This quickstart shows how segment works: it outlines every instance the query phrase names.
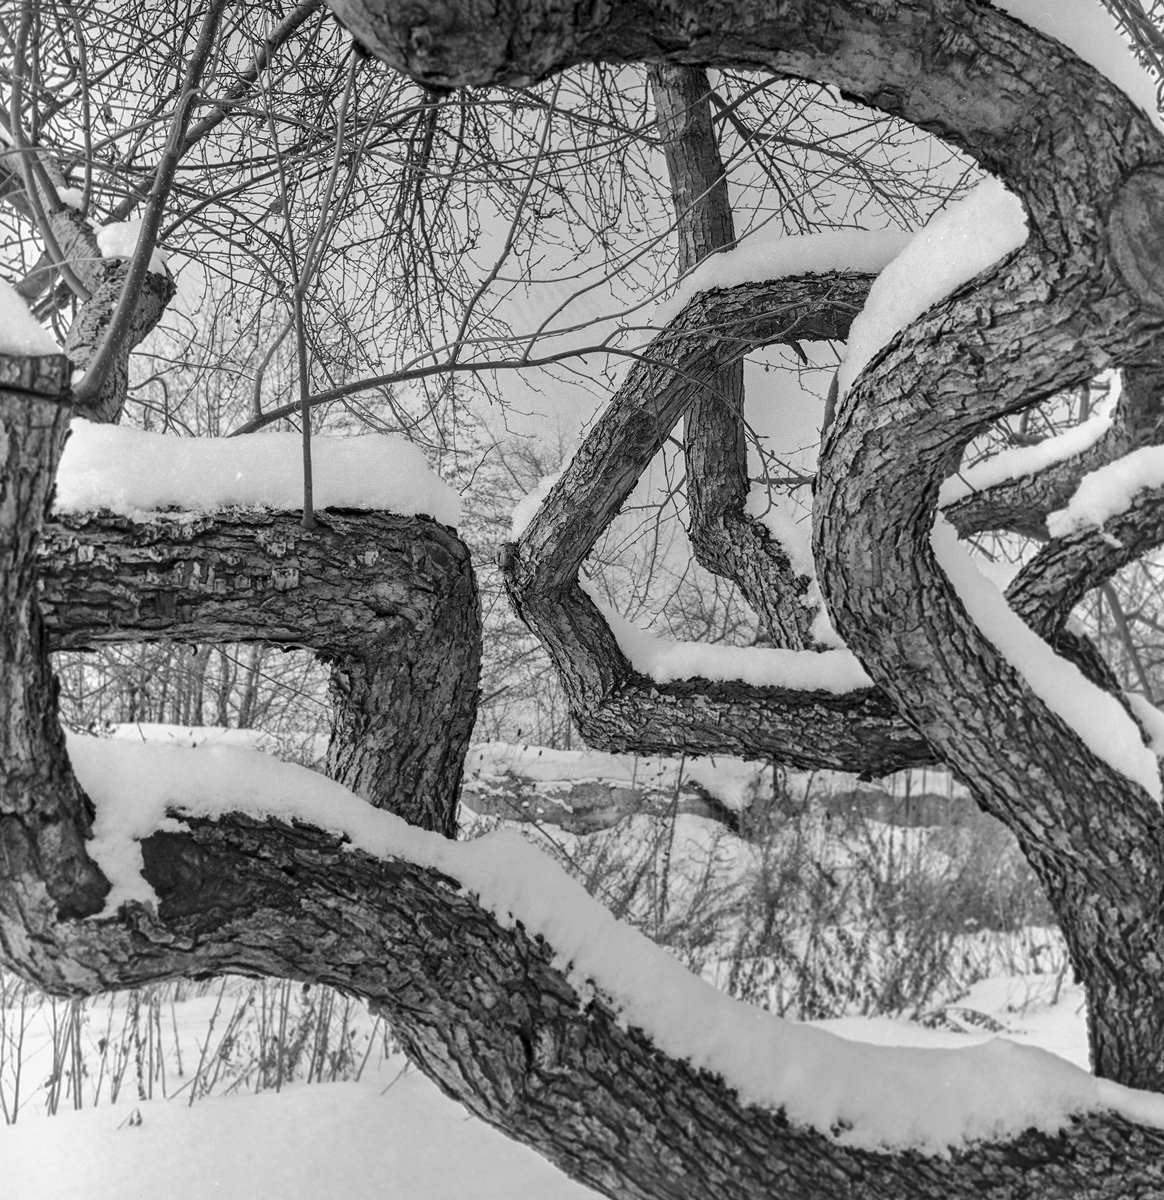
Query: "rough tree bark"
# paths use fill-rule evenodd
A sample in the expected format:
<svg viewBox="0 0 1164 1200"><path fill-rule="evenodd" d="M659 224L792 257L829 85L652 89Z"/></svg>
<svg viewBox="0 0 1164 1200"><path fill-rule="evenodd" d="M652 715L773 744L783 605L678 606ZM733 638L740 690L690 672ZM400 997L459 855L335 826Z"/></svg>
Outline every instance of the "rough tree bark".
<svg viewBox="0 0 1164 1200"><path fill-rule="evenodd" d="M687 407L729 363L761 344L843 338L868 289L870 277L832 273L727 289L695 298L637 362L517 543L501 555L507 593L520 616L541 639L560 674L578 728L589 744L610 750L737 754L779 761L798 768L838 769L874 775L935 760L929 747L873 688L838 694L696 680L659 684L636 673L620 648L605 618L578 582L581 565Z"/></svg>
<svg viewBox="0 0 1164 1200"><path fill-rule="evenodd" d="M1034 474L1012 479L980 490L943 508L944 514L961 536L988 530L1011 531L1038 539L1047 538L1045 519L1052 512L1065 506L1084 475L1137 449L1164 442L1164 373L1153 367L1135 367L1124 372L1123 392L1110 429L1088 448Z"/></svg>
<svg viewBox="0 0 1164 1200"><path fill-rule="evenodd" d="M1022 251L943 301L891 343L843 400L823 451L815 526L818 576L837 625L880 687L877 741L896 720L903 742L953 762L985 806L1009 823L1048 885L1091 997L1093 1050L1100 1073L1161 1088L1164 856L1159 809L1050 713L968 619L928 545L940 483L985 424L1111 365L1158 368L1164 296L1158 288L1164 241L1144 217L1159 205L1164 144L1145 118L1088 67L987 5L967 0L834 0L827 4L730 3L564 7L525 0L399 6L386 0L333 0L363 43L430 86L527 81L582 60L764 68L823 80L961 144L1020 193L1031 215L1032 239ZM86 991L189 971L274 972L339 984L382 1005L418 1063L476 1112L610 1196L679 1197L697 1190L727 1197L1155 1197L1162 1193L1163 1135L1099 1113L1051 1137L1029 1133L939 1158L849 1151L832 1135L792 1126L783 1115L745 1107L720 1081L667 1058L636 1029L622 1029L603 995L582 999L553 963L553 949L495 921L449 880L412 864L349 853L318 831L232 817L146 840L146 873L162 900L155 913L134 905L96 921L104 885L83 847L89 812L63 754L35 589L35 553L64 422L54 400L10 390L0 394L0 738L0 949L26 976L63 991ZM560 649L578 633L613 640L573 582L586 547L559 527L573 515L552 497L536 537L518 546L513 571L536 582L524 615ZM646 379L605 434L625 443L603 489L615 495L659 421ZM615 647L580 665L570 686L605 703L634 685ZM671 404L676 364L691 370L680 334L654 385ZM773 328L833 319L804 294ZM565 558L546 564L536 540L559 539ZM689 696L676 697L679 712L706 711ZM694 387L707 387L706 361L694 364ZM787 697L764 695L761 702L778 713ZM1066 570L1080 578L1079 558L1065 553ZM569 608L559 622L546 596Z"/></svg>
<svg viewBox="0 0 1164 1200"><path fill-rule="evenodd" d="M786 8L760 24L757 5L737 8L754 39L748 61L786 70L819 48L810 76L828 63L841 85L962 145L1013 186L1027 204L1032 232L1027 247L971 288L962 289L894 341L848 396L823 448L815 518L817 570L835 623L899 713L967 780L980 803L1012 826L1058 909L1078 972L1089 988L1093 1060L1098 1072L1141 1086L1164 1087L1164 931L1157 901L1164 891L1161 827L1155 808L1137 788L1094 756L1041 702L970 621L928 548L939 484L956 468L962 450L989 422L1089 377L1112 362L1158 374L1161 297L1152 273L1161 245L1150 219L1161 194L1160 137L1130 104L1048 43L1034 63L1012 25L959 4L942 4L943 36L924 28L920 7L835 4L825 14ZM629 25L674 35L676 14L625 9ZM589 40L601 32L582 28L576 43L601 56ZM698 18L695 23L683 42L701 46ZM1050 113L1045 96L1054 92L1064 106ZM972 67L973 90L954 87ZM1126 870L1128 848L1135 847L1136 871ZM545 567L523 563L529 581ZM1060 165L1069 146L1072 170ZM712 62L723 57L706 42Z"/></svg>
<svg viewBox="0 0 1164 1200"><path fill-rule="evenodd" d="M311 650L331 666L331 690L335 709L326 767L328 774L373 803L419 826L453 836L463 763L476 712L481 638L476 586L467 548L453 532L426 518L325 509L317 530L305 533L297 514L229 511L196 517L157 515L146 521L93 513L59 515L47 526L40 552L39 598L51 647L83 650L107 643L169 639L204 644L256 641Z"/></svg>

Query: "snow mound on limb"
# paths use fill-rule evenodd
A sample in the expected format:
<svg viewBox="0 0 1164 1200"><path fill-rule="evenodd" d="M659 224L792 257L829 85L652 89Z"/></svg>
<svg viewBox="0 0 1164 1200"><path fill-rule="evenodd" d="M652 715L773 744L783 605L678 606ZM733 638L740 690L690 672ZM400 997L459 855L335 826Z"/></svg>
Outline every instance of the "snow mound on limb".
<svg viewBox="0 0 1164 1200"><path fill-rule="evenodd" d="M561 479L561 472L541 478L534 490L521 498L515 505L511 516L510 541L517 542L534 518L542 504L554 486Z"/></svg>
<svg viewBox="0 0 1164 1200"><path fill-rule="evenodd" d="M1107 397L1097 405L1088 420L1029 446L1018 446L1006 449L951 476L943 483L939 496L939 506L945 507L974 493L1009 481L1032 476L1053 465L1081 454L1092 447L1112 428L1116 409L1122 390L1119 372L1111 372L1111 386Z"/></svg>
<svg viewBox="0 0 1164 1200"><path fill-rule="evenodd" d="M817 690L840 694L871 686L871 681L855 656L847 649L829 649L821 652L768 647L746 647L681 641L660 637L636 626L600 603L586 581L582 581L582 588L602 611L621 650L636 671L659 683L698 678L796 690Z"/></svg>
<svg viewBox="0 0 1164 1200"><path fill-rule="evenodd" d="M1150 446L1132 452L1085 475L1065 508L1050 514L1045 521L1051 537L1062 537L1083 528L1094 527L1102 528L1108 519L1125 511L1142 491L1164 486L1164 447Z"/></svg>
<svg viewBox="0 0 1164 1200"><path fill-rule="evenodd" d="M1029 234L1023 204L997 178L987 177L964 198L938 212L885 269L873 284L863 309L852 324L846 351L838 372L838 399L846 394L856 377L893 337L938 301L1023 244Z"/></svg>
<svg viewBox="0 0 1164 1200"><path fill-rule="evenodd" d="M503 924L520 921L531 936L542 936L554 949L557 962L579 988L595 985L609 997L624 1022L641 1028L663 1052L723 1077L746 1104L784 1110L790 1118L849 1145L873 1149L911 1149L937 1155L979 1139L1001 1139L1028 1129L1059 1130L1076 1114L1111 1107L1141 1122L1164 1128L1164 1098L1097 1082L1092 1076L1051 1054L998 1040L960 1050L917 1050L850 1043L818 1029L793 1024L731 998L690 973L674 958L613 916L549 858L513 832L500 832L469 843L451 842L374 808L334 782L305 769L251 751L222 747L189 749L71 736L67 742L75 771L97 809L92 852L114 887L110 903L154 900L142 875L139 840L160 828L181 828L169 811L214 818L236 811L311 825L346 836L353 847L382 858L400 858L453 877Z"/></svg>
<svg viewBox="0 0 1164 1200"><path fill-rule="evenodd" d="M142 220L138 218L128 221L118 222L96 227L95 234L99 249L104 258L122 259L132 259L136 251L141 232ZM156 246L152 251L148 264L148 271L159 274L169 274L167 258Z"/></svg>
<svg viewBox="0 0 1164 1200"><path fill-rule="evenodd" d="M302 440L294 433L256 433L234 438L184 438L74 419L58 473L55 512L106 510L133 518L162 509L198 512L233 506L295 511L302 507ZM314 506L390 511L402 515L428 515L445 525L456 526L461 512L458 495L432 472L419 448L401 438L384 434L345 438L312 437Z"/></svg>
<svg viewBox="0 0 1164 1200"><path fill-rule="evenodd" d="M892 229L871 231L849 229L785 236L767 242L748 237L733 249L709 256L683 278L672 296L657 307L651 317L651 325L665 327L676 318L688 302L701 292L799 275L846 271L879 272L901 252L913 237L913 233Z"/></svg>

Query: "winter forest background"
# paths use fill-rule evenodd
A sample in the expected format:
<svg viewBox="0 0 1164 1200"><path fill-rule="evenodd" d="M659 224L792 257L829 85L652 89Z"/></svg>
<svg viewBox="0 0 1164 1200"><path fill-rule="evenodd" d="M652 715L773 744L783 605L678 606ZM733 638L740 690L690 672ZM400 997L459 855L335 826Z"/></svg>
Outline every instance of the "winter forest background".
<svg viewBox="0 0 1164 1200"><path fill-rule="evenodd" d="M581 63L534 83L452 87L395 69L366 48L352 4L0 0L0 399L44 402L28 361L71 360L74 419L42 534L36 610L43 611L69 757L95 809L89 853L113 887L77 927L113 916L157 942L170 893L143 877L142 845L242 812L244 839L309 826L348 838L330 853L340 898L316 902L307 881L302 908L332 909L342 927L321 937L274 931L285 976L182 926L183 967L80 973L55 986L16 933L24 901L0 903L0 1172L5 1196L1158 1195L1164 1008L1154 932L1126 952L1143 973L1132 1000L1089 970L1089 949L1136 925L1130 892L1159 920L1157 752L1164 746L1164 581L1154 514L1164 482L1155 325L1072 361L1070 387L1011 347L996 360L1035 380L1028 401L981 420L934 501L933 557L1039 713L996 726L959 666L946 664L949 709L867 697L886 684L819 576L821 495L834 495L821 441L842 438L864 398L861 382L955 358L947 326L908 340L1041 238L1067 262L1045 210L1070 208L1032 166L1030 195L986 170L973 134L896 115L856 85L750 71L695 56L681 65ZM410 864L470 901L516 945L531 992L643 1043L578 1047L530 998L517 1051L538 1082L516 1087L468 1020L444 1057L359 975L376 919L364 881L334 864L360 855ZM1022 54L1053 81L1069 69L1098 91L1094 108L1153 164L1164 8L1116 0L948 0L935 19L949 26L952 61L1019 22ZM620 1140L577 1097L641 1076L644 1093L685 1090L685 1136ZM1082 212L1096 167L1068 121L1037 141ZM1101 898L1067 791L1047 765L1074 771L1081 806L1112 804ZM172 868L191 887L281 929L275 885L229 895L211 866ZM806 1130L778 1189L752 1114ZM839 27L890 30L920 4L835 4ZM427 892L411 916L437 992L442 938ZM22 813L12 720L1 817ZM660 396L655 421L617 423L643 396ZM1120 1138L1116 1169L1092 1155L1091 1136ZM489 943L477 916L458 911L465 941ZM1119 324L1111 287L1087 313ZM1007 325L996 293L981 328Z"/></svg>

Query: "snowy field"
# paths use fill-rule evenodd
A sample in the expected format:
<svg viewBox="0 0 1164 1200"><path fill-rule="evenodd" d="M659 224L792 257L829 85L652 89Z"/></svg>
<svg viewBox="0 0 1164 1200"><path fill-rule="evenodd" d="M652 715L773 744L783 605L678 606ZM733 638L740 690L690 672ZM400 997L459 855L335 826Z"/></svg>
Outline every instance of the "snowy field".
<svg viewBox="0 0 1164 1200"><path fill-rule="evenodd" d="M170 1076L171 1099L140 1100L134 1087L124 1087L116 1104L100 1103L97 1107L45 1117L42 1092L28 1101L14 1126L0 1126L0 1166L5 1200L198 1200L245 1194L253 1200L315 1200L335 1196L386 1200L579 1200L596 1194L572 1181L534 1153L477 1121L395 1054L374 1058L358 1082L292 1084L277 1092L217 1094L189 1103L190 1083L200 1043L207 1038L214 995L177 1002L165 1015L185 1045L187 1079ZM1021 1044L1043 1047L1083 1067L1087 1055L1081 992L1072 986L1058 988L1052 976L984 980L947 1013L949 1029L935 1029L883 1019L845 1019L821 1024L844 1037L887 1045L951 1048L986 1042L997 1028ZM29 1073L37 1079L51 1058L47 1026L31 1029L27 1052ZM366 1017L355 1024L366 1035Z"/></svg>
<svg viewBox="0 0 1164 1200"><path fill-rule="evenodd" d="M204 1200L245 1195L253 1200L318 1200L341 1196L352 1200L506 1200L536 1196L548 1200L578 1200L595 1194L572 1182L537 1155L475 1120L399 1059L363 1081L292 1086L280 1092L216 1097L191 1106L179 1101L136 1102L24 1121L0 1130L0 1162L5 1200Z"/></svg>

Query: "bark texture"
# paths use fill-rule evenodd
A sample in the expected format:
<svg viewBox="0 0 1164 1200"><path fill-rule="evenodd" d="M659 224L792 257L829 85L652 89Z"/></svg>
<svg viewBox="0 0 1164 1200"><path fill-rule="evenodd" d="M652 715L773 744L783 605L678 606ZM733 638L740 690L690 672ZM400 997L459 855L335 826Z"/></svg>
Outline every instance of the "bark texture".
<svg viewBox="0 0 1164 1200"><path fill-rule="evenodd" d="M325 509L312 533L303 531L297 513L230 511L196 517L157 515L148 521L91 513L57 516L47 525L40 552L39 598L50 643L55 648L87 648L106 643L167 639L204 643L257 641L312 650L331 666L334 713L327 772L372 803L422 827L453 835L463 762L476 711L481 636L476 587L467 549L453 532L426 518Z"/></svg>
<svg viewBox="0 0 1164 1200"><path fill-rule="evenodd" d="M869 777L941 760L941 755L878 688L836 694L692 679L660 684L634 672L603 615L578 582L583 562L691 401L702 393L704 379L718 376L721 364L765 343L843 338L870 284L867 275L831 273L744 285L698 296L646 350L516 544L504 550L501 563L509 597L521 617L545 645L562 680L578 729L590 745L610 751L717 753L763 758L801 769L838 769ZM1056 594L1031 589L1020 596L1020 613L1047 635L1056 635L1069 613Z"/></svg>
<svg viewBox="0 0 1164 1200"><path fill-rule="evenodd" d="M120 341L101 386L81 414L95 421L111 423L120 419L128 394L130 355L158 323L177 290L176 283L168 272L149 271L136 298L126 333ZM83 372L93 360L111 323L123 290L128 280L130 263L128 259L102 259L98 257L89 274L93 287L91 297L80 306L67 334L65 350L78 373Z"/></svg>
<svg viewBox="0 0 1164 1200"><path fill-rule="evenodd" d="M1047 538L1046 516L1065 506L1085 475L1140 448L1164 443L1164 373L1153 367L1133 367L1124 372L1123 391L1111 428L1091 446L1037 472L1009 480L981 490L944 508L944 514L962 536L984 531L1011 531L1038 539Z"/></svg>

